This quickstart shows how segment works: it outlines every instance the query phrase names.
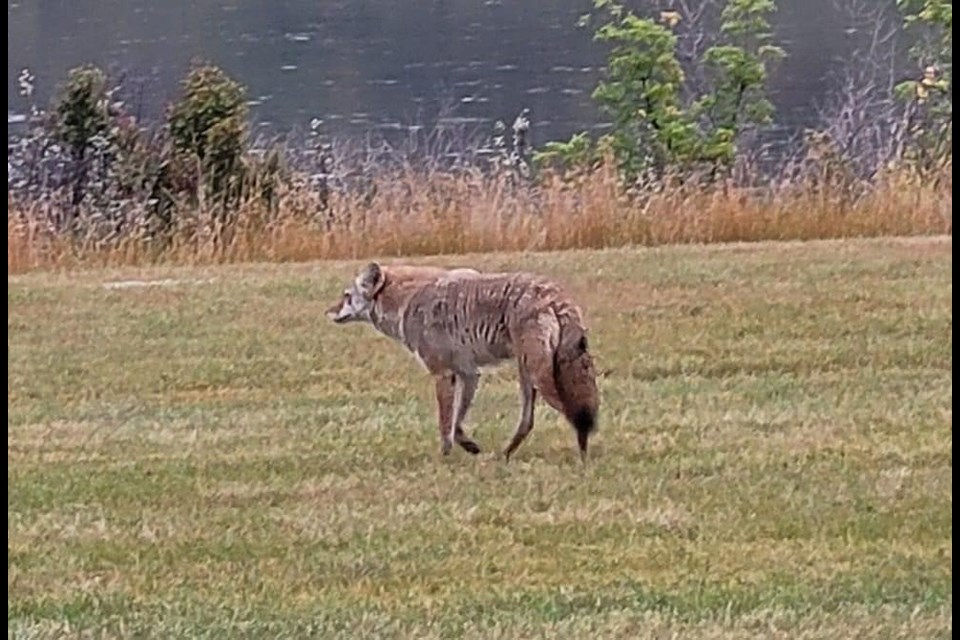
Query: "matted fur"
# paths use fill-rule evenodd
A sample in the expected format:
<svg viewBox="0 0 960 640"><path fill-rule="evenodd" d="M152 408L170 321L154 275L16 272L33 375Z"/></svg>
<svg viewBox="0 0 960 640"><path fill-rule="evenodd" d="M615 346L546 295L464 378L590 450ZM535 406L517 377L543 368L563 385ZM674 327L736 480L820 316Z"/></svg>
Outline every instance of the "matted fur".
<svg viewBox="0 0 960 640"><path fill-rule="evenodd" d="M397 341L414 354L435 379L441 451L447 455L455 442L471 453L479 453L479 446L464 433L463 422L478 386L480 369L514 358L518 364L522 405L517 429L503 453L508 459L532 429L535 398L540 394L547 404L563 414L575 429L581 457L586 457L588 438L596 427L599 398L595 371L580 310L557 283L530 273L482 273L475 270L398 265L385 267L372 262L361 271L339 301L326 311L329 318L338 323L362 321Z"/></svg>

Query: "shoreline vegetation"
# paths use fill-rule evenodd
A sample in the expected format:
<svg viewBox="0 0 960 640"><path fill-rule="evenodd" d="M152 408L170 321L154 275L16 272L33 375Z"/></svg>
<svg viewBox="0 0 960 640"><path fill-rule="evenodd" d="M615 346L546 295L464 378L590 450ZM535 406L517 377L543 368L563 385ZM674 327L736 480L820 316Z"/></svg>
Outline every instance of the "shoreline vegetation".
<svg viewBox="0 0 960 640"><path fill-rule="evenodd" d="M851 3L851 19L871 17L878 26L872 41L856 42L849 65L820 113L821 123L774 147L762 141L765 128L775 123L773 106L766 96L766 79L787 51L777 45L767 19L777 8L772 0L703 1L704 10L688 16L669 11L645 18L607 0L595 0L594 12L582 20L610 49L606 73L592 95L611 128L603 135L578 134L534 148L528 141L531 114L524 109L509 127L499 120L491 133L452 127L417 127L397 139L331 140L316 120L308 132L266 142L251 139L245 88L214 65L196 60L161 123L138 122L136 79L112 77L93 65L74 68L47 109L32 103L34 78L25 68L18 79L21 94L30 107L25 134L8 139L8 272L123 265L282 261L535 250L587 249L641 245L952 234L952 9L940 0L897 0L898 19ZM904 54L918 69L915 79L897 80L891 61ZM905 51L894 36L912 30L916 43Z"/></svg>
<svg viewBox="0 0 960 640"><path fill-rule="evenodd" d="M412 172L374 182L375 200L367 206L348 195L334 195L332 207L345 222L330 222L314 191L292 188L278 194L279 204L273 212L258 202L247 202L233 214L228 233L217 232L216 210L183 207L176 212L180 221L169 233L167 241L159 248L148 236L132 233L112 241L99 238L93 229L79 239L44 222L58 216L55 204L23 203L8 197L8 273L21 273L34 270L157 264L195 265L255 261L298 261L518 251L547 251L774 240L805 240L901 236L952 235L952 194L948 186L930 187L906 176L894 176L852 204L839 193L802 186L789 186L757 195L757 190L715 190L684 189L652 195L640 205L620 196L613 172L600 172L582 180L572 188L555 180L538 192L539 200L511 192L507 183L477 175L438 174L422 176Z"/></svg>

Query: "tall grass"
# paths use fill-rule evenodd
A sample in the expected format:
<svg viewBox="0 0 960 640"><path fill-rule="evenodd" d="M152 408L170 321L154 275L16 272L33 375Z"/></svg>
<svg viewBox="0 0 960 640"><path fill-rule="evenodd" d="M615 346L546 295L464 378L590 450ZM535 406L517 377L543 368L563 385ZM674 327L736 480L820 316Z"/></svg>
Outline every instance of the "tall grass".
<svg viewBox="0 0 960 640"><path fill-rule="evenodd" d="M843 185L818 186L812 180L777 182L761 189L677 187L626 196L618 184L616 173L606 167L574 179L547 178L535 187L517 185L510 175L492 177L479 170L419 170L407 167L375 175L363 190L333 191L322 208L317 191L296 180L281 188L276 206L268 207L258 200L247 200L226 220L212 207L182 205L177 212L175 225L162 245L135 231L113 239L91 229L82 235L62 233L44 220L56 219L55 201L31 202L8 196L8 272L23 272L35 269L154 263L193 264L246 261L295 261L332 258L360 258L373 255L424 255L526 250L558 250L640 245L939 234L952 233L952 185L949 176L938 184L926 184L904 173L887 175L855 196Z"/></svg>
<svg viewBox="0 0 960 640"><path fill-rule="evenodd" d="M728 179L717 179L715 166L686 169L683 175L644 177L637 183L625 184L611 156L597 166L531 168L526 110L513 123L512 146L506 125L497 122L492 138L456 125L416 126L394 139L324 142L315 127L306 136L295 132L284 141L251 141L240 87L214 66L193 67L183 87L184 94L164 123L142 124L124 111L121 88L95 68L75 69L49 112L33 104L26 134L8 139L8 272L124 264L277 261L501 251L586 249L621 246L952 233L952 167L919 178L908 160L885 172L886 156L872 158L865 169L845 156L833 141L807 137L789 151L772 153L761 144L743 143ZM233 104L235 110L210 121L221 103ZM28 99L32 91L29 78L20 80Z"/></svg>

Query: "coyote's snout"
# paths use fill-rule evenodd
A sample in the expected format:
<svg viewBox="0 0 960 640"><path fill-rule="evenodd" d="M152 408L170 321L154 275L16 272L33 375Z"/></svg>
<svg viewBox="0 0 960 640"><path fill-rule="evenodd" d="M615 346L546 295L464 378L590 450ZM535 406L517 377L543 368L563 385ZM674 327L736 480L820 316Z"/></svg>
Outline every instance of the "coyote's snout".
<svg viewBox="0 0 960 640"><path fill-rule="evenodd" d="M518 363L522 404L517 430L503 453L508 459L531 431L534 419L534 404L538 394L552 407L563 414L575 429L582 458L586 456L589 437L596 427L599 398L594 368L580 311L556 283L528 273L483 273L470 269L446 270L432 267L384 266L372 263L363 268L338 301L327 310L327 316L336 323L367 322L382 333L398 341L411 351L434 377L442 452L447 455L455 442L472 454L480 453L479 446L464 433L463 423L478 386L480 368L514 358Z"/></svg>

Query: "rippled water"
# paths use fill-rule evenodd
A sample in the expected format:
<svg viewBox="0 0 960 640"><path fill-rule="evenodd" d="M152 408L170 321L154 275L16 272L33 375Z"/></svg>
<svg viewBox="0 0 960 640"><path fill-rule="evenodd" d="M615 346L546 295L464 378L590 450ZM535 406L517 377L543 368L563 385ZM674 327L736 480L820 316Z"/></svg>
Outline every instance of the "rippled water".
<svg viewBox="0 0 960 640"><path fill-rule="evenodd" d="M452 121L486 126L494 119L511 120L522 107L531 108L535 141L565 136L601 122L589 95L599 76L604 49L574 24L593 3L582 0L508 2L504 0L363 1L271 0L73 0L20 0L8 3L8 125L17 125L28 106L17 93L16 76L26 66L37 76L37 98L44 103L70 67L87 61L128 71L131 77L146 78L139 104L142 116L157 116L173 94L192 57L201 56L222 66L248 87L251 107L260 128L273 131L306 126L318 118L329 133L356 134L371 130L395 130L418 124L430 124L441 111ZM829 0L782 0L776 28L791 54L776 74L773 89L783 125L802 124L813 116L813 103L825 93L824 74L845 49L845 27Z"/></svg>

